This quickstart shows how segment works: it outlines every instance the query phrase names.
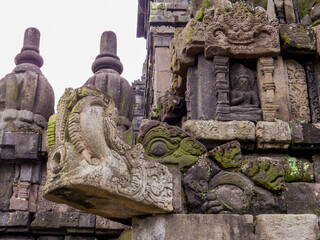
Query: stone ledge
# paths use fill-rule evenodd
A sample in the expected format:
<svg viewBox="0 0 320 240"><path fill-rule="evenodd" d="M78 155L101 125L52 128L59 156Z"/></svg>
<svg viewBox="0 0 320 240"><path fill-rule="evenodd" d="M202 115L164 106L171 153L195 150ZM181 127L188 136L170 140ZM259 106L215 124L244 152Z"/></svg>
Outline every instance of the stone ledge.
<svg viewBox="0 0 320 240"><path fill-rule="evenodd" d="M254 123L249 121L230 121L226 122L211 120L189 120L183 123L182 128L185 131L193 137L198 140L204 144L209 148L212 148L229 141L237 140L241 143L241 147L253 149L256 138L256 128Z"/></svg>
<svg viewBox="0 0 320 240"><path fill-rule="evenodd" d="M300 240L306 239L311 240L316 240L318 235L318 216L311 214L298 215L288 214L273 214L271 215L265 214L263 215L258 215L256 218L255 230L256 240L264 240L262 239L274 240L278 239L285 240L293 240L291 239Z"/></svg>
<svg viewBox="0 0 320 240"><path fill-rule="evenodd" d="M152 217L138 218L134 218L132 228L133 228L132 239L140 240L145 239L159 239L163 240L172 239L182 239L186 240L201 239L213 239L212 236L216 239L226 239L249 240L254 239L253 230L253 216L249 215L221 214L217 215L209 214L205 215L201 214L175 214L171 215L160 215ZM228 238L229 235L232 238ZM227 236L227 238L223 237Z"/></svg>

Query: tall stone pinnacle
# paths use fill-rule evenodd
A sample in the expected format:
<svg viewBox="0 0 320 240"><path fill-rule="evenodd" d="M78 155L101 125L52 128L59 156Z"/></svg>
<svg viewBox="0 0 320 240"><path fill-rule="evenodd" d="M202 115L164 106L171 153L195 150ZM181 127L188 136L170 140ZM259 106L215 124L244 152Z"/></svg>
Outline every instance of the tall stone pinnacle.
<svg viewBox="0 0 320 240"><path fill-rule="evenodd" d="M15 64L18 66L12 71L16 73L27 71L27 70L35 72L41 74L40 68L43 64L43 58L39 55L40 33L38 29L34 28L28 28L25 30L23 46L20 53L16 56L15 60Z"/></svg>
<svg viewBox="0 0 320 240"><path fill-rule="evenodd" d="M110 31L106 31L102 34L100 44L100 53L96 58L96 59L92 65L92 70L94 74L98 71L104 69L102 70L112 69L116 71L120 74L121 74L123 70L123 66L119 58L116 54L117 54L117 40L116 35L114 32Z"/></svg>

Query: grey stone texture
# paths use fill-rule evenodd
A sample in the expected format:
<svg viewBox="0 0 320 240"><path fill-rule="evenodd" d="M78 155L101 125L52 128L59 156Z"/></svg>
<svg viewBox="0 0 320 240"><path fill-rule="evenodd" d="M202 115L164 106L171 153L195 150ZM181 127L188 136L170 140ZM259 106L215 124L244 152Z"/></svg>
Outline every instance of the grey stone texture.
<svg viewBox="0 0 320 240"><path fill-rule="evenodd" d="M201 239L205 240L214 239L225 239L252 240L254 239L253 230L253 217L249 215L235 215L231 214L207 215L187 214L189 215L179 214L172 215L169 215L140 218L133 218L133 226L132 239L140 240L144 239L165 240L169 239L186 240Z"/></svg>
<svg viewBox="0 0 320 240"><path fill-rule="evenodd" d="M279 240L277 239L286 240L290 240L294 239L299 240L314 240L318 239L318 216L309 214L301 215L294 215L290 214L284 215L274 214L272 215L261 215L257 216L256 220L255 231L255 240L266 240L264 239L272 240Z"/></svg>
<svg viewBox="0 0 320 240"><path fill-rule="evenodd" d="M320 209L319 204L320 198L319 194L320 188L320 183L313 183L313 184L301 182L301 183L295 182L297 183L286 183L285 187L284 196L287 208L287 212L293 214L307 214L305 213L320 214Z"/></svg>
<svg viewBox="0 0 320 240"><path fill-rule="evenodd" d="M281 24L280 27L280 31L281 51L284 52L294 52L295 54L304 53L315 53L317 49L316 44L316 37L315 33L312 28L309 27L301 24Z"/></svg>
<svg viewBox="0 0 320 240"><path fill-rule="evenodd" d="M207 121L195 120L189 120L184 122L182 128L189 134L196 139L203 143L208 143L208 147L211 148L225 142L234 140L238 140L241 144L242 147L252 147L256 139L256 130L254 122L244 121L236 121L224 122L212 120Z"/></svg>
<svg viewBox="0 0 320 240"><path fill-rule="evenodd" d="M196 119L207 120L214 119L216 112L216 95L211 93L214 92L215 82L214 70L212 67L212 61L205 59L203 55L198 56L198 65L188 69L187 78L187 90L186 94L187 108L187 116L188 120L192 120Z"/></svg>
<svg viewBox="0 0 320 240"><path fill-rule="evenodd" d="M291 142L291 138L290 127L288 123L282 121L270 122L265 122L261 121L257 123L256 128L256 134L257 148L260 149L288 149Z"/></svg>

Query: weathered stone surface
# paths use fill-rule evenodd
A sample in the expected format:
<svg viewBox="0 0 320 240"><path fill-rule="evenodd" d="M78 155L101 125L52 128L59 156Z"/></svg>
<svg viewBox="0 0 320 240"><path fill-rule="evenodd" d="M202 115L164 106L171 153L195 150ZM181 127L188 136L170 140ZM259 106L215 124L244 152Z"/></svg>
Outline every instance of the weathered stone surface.
<svg viewBox="0 0 320 240"><path fill-rule="evenodd" d="M263 120L266 121L273 121L277 116L277 112L279 109L279 103L277 102L276 89L275 79L274 75L274 71L275 65L273 57L262 57L264 58L259 58L257 66L257 80L261 105Z"/></svg>
<svg viewBox="0 0 320 240"><path fill-rule="evenodd" d="M167 47L157 47L155 49L154 76L154 84L153 88L155 92L155 101L156 103L159 96L159 95L163 94L167 89L171 88L171 82L170 61L170 57L169 48Z"/></svg>
<svg viewBox="0 0 320 240"><path fill-rule="evenodd" d="M276 192L282 191L284 187L284 170L281 162L267 157L260 157L253 161L247 161L244 165L241 170L244 173L257 184L271 191Z"/></svg>
<svg viewBox="0 0 320 240"><path fill-rule="evenodd" d="M289 147L291 140L290 127L288 123L281 121L271 122L267 122L261 121L257 123L256 128L256 132L257 148L260 149L286 149Z"/></svg>
<svg viewBox="0 0 320 240"><path fill-rule="evenodd" d="M198 56L198 66L188 67L187 80L187 89L186 93L187 109L187 116L188 120L192 120L196 119L207 120L214 119L216 112L216 96L212 92L214 88L215 84L214 70L212 67L212 61L205 59L203 55Z"/></svg>
<svg viewBox="0 0 320 240"><path fill-rule="evenodd" d="M295 13L294 11L293 0L284 0L284 6L285 16L286 22L287 24L296 23Z"/></svg>
<svg viewBox="0 0 320 240"><path fill-rule="evenodd" d="M257 216L256 220L255 231L255 236L257 240L267 239L272 240L279 239L288 240L297 239L301 240L306 239L314 240L318 239L318 219L316 215L307 214L305 215L293 215L289 214L285 215L280 215L275 214L271 215L261 215Z"/></svg>
<svg viewBox="0 0 320 240"><path fill-rule="evenodd" d="M172 215L158 216L142 218L133 218L132 235L132 239L142 240L143 239L183 239L187 240L196 239L210 239L214 238L219 239L229 239L249 240L254 239L253 232L253 217L249 215L242 215L244 216L230 214L212 215L201 215L191 214L185 215L176 214ZM180 234L183 233L183 236Z"/></svg>
<svg viewBox="0 0 320 240"><path fill-rule="evenodd" d="M309 213L319 215L320 211L319 203L320 201L320 195L318 194L320 190L320 183L300 183L286 183L285 185L284 198L287 210L287 213L296 214L304 214Z"/></svg>
<svg viewBox="0 0 320 240"><path fill-rule="evenodd" d="M285 60L285 64L288 81L288 85L289 111L290 120L296 120L304 122L310 122L310 114L308 96L308 91L307 87L306 76L304 68L298 62L294 60Z"/></svg>
<svg viewBox="0 0 320 240"><path fill-rule="evenodd" d="M94 233L95 221L95 216L87 213L77 212L68 212L64 213L50 212L37 212L30 226L32 231L40 233L43 232L49 233L50 232L55 233L58 229L62 234L71 233Z"/></svg>
<svg viewBox="0 0 320 240"><path fill-rule="evenodd" d="M308 91L308 95L310 107L310 115L311 122L316 123L320 122L320 115L319 96L317 78L315 75L316 73L315 69L316 65L312 61L308 61L305 65L306 78L307 82Z"/></svg>
<svg viewBox="0 0 320 240"><path fill-rule="evenodd" d="M292 148L295 149L319 149L320 147L320 124L318 123L313 124L307 123L301 123L297 121L292 121L294 122L290 122L290 127L292 130Z"/></svg>
<svg viewBox="0 0 320 240"><path fill-rule="evenodd" d="M100 53L92 65L92 70L95 75L88 79L84 86L90 85L94 86L113 99L118 110L120 116L125 117L126 121L118 125L124 125L128 129L130 126L130 122L132 121L134 109L135 94L128 81L120 76L123 70L123 66L117 54L117 42L115 33L109 31L105 31L101 36L100 49Z"/></svg>
<svg viewBox="0 0 320 240"><path fill-rule="evenodd" d="M144 120L141 126L140 131L138 137L139 142L143 145L145 151L144 155L147 160L153 160L166 165L171 168L176 168L180 170L185 170L197 161L201 155L202 155L206 152L206 148L202 144L196 140L192 138L179 127L171 126L165 123L160 122L151 120Z"/></svg>
<svg viewBox="0 0 320 240"><path fill-rule="evenodd" d="M315 21L319 19L320 17L320 3L317 3L312 7L311 12L311 17L313 21Z"/></svg>
<svg viewBox="0 0 320 240"><path fill-rule="evenodd" d="M172 212L172 176L167 167L154 161L147 161L144 156L144 150L142 144L137 144L132 148L123 141L117 127L118 113L111 98L95 88L91 87L84 87L74 90L68 88L59 102L55 126L55 144L50 151L47 167L47 180L45 188L45 198L59 203L66 203L74 207L105 217L124 218L151 213Z"/></svg>
<svg viewBox="0 0 320 240"><path fill-rule="evenodd" d="M125 230L128 226L102 217L98 216L96 216L95 229L96 234L101 235L118 235Z"/></svg>
<svg viewBox="0 0 320 240"><path fill-rule="evenodd" d="M255 80L255 73L243 64L237 62L231 65L230 72L230 85L231 89L230 94L230 119L225 120L247 120L254 121L261 120L261 109L259 108L260 102L258 97L256 85Z"/></svg>
<svg viewBox="0 0 320 240"><path fill-rule="evenodd" d="M5 213L0 212L0 228L3 228L5 232L27 232L29 231L30 217L30 213L28 212L17 211L13 212L3 212Z"/></svg>
<svg viewBox="0 0 320 240"><path fill-rule="evenodd" d="M247 121L238 121L222 122L210 120L210 121L193 120L189 120L184 122L182 126L183 130L199 141L203 143L209 148L211 148L223 143L234 140L238 140L241 144L242 147L247 147L254 143L255 139L255 124L251 122Z"/></svg>
<svg viewBox="0 0 320 240"><path fill-rule="evenodd" d="M0 177L0 211L8 211L9 207L10 199L12 195L13 185L12 187L13 182L14 172L14 164L10 164L2 163L0 165L1 172Z"/></svg>
<svg viewBox="0 0 320 240"><path fill-rule="evenodd" d="M170 171L173 177L173 200L173 205L174 213L184 213L186 212L185 207L185 202L184 189L182 183L182 174L179 170L175 169L170 169Z"/></svg>
<svg viewBox="0 0 320 240"><path fill-rule="evenodd" d="M64 236L42 236L37 239L38 240L65 240Z"/></svg>
<svg viewBox="0 0 320 240"><path fill-rule="evenodd" d="M31 183L29 182L19 182L18 184L17 182L13 188L13 194L10 200L10 204L9 209L12 210L18 210L25 211L29 209L29 201L28 201L30 193L30 187Z"/></svg>
<svg viewBox="0 0 320 240"><path fill-rule="evenodd" d="M17 159L37 159L40 141L39 134L35 133L23 133L7 131L0 131L0 155L1 159L8 159L12 160Z"/></svg>
<svg viewBox="0 0 320 240"><path fill-rule="evenodd" d="M39 114L47 120L54 110L54 93L52 88L48 81L41 73L40 68L43 64L43 60L39 53L40 32L34 28L28 28L25 32L23 47L20 53L15 58L16 67L11 74L6 75L0 82L0 99L1 105L0 110L2 111L8 109L17 109L21 115L17 118L21 118L23 123L21 128L28 129L32 120L32 114ZM42 131L45 126L40 127L34 130ZM2 120L2 125L8 120ZM14 123L16 122L12 119ZM20 128L19 126L15 128Z"/></svg>
<svg viewBox="0 0 320 240"><path fill-rule="evenodd" d="M284 173L284 178L286 182L313 182L314 180L314 171L312 163L306 160L298 159L291 157L292 158L287 158L283 159Z"/></svg>
<svg viewBox="0 0 320 240"><path fill-rule="evenodd" d="M316 38L315 34L313 30L307 26L300 24L281 24L280 27L280 38L282 51L292 53L292 52L297 53L315 53L317 48L316 47Z"/></svg>
<svg viewBox="0 0 320 240"><path fill-rule="evenodd" d="M208 193L209 189L208 188L208 184L210 179L219 172L221 171L217 165L211 160L207 158L201 158L195 165L186 172L183 179L183 183L187 199L187 206L191 212L196 213L201 213L201 208L203 201L204 196Z"/></svg>
<svg viewBox="0 0 320 240"><path fill-rule="evenodd" d="M210 58L216 55L225 55L237 58L255 58L263 56L274 56L278 55L280 51L280 47L278 35L278 21L268 19L266 12L263 8L257 7L253 9L242 2L237 2L224 7L216 8L214 16L209 15L205 17L205 56Z"/></svg>
<svg viewBox="0 0 320 240"><path fill-rule="evenodd" d="M222 168L222 169L231 171L233 170L235 171L241 168L242 164L241 147L239 142L237 141L233 141L219 146L215 148L208 153L210 157L212 157Z"/></svg>

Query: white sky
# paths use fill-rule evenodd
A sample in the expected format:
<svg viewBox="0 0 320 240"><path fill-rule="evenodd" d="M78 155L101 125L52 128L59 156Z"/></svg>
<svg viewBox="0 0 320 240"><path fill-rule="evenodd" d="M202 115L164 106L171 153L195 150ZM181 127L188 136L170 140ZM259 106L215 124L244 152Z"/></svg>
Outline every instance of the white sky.
<svg viewBox="0 0 320 240"><path fill-rule="evenodd" d="M100 44L100 36L105 31L110 30L116 32L118 43L118 55L124 67L122 76L127 79L130 83L140 78L142 73L142 69L146 54L146 43L144 38L136 38L136 31L138 0L7 0L0 2L0 27L1 31L0 38L0 78L11 72L15 68L14 60L15 56L20 52L23 42L23 37L25 29L29 27L36 27L41 32L40 43L40 54L44 60L44 64L41 68L42 72L51 84L55 92L55 98L56 104L63 93L65 88L69 87L76 88L82 86L85 81L92 75L91 66L95 58L99 54Z"/></svg>

